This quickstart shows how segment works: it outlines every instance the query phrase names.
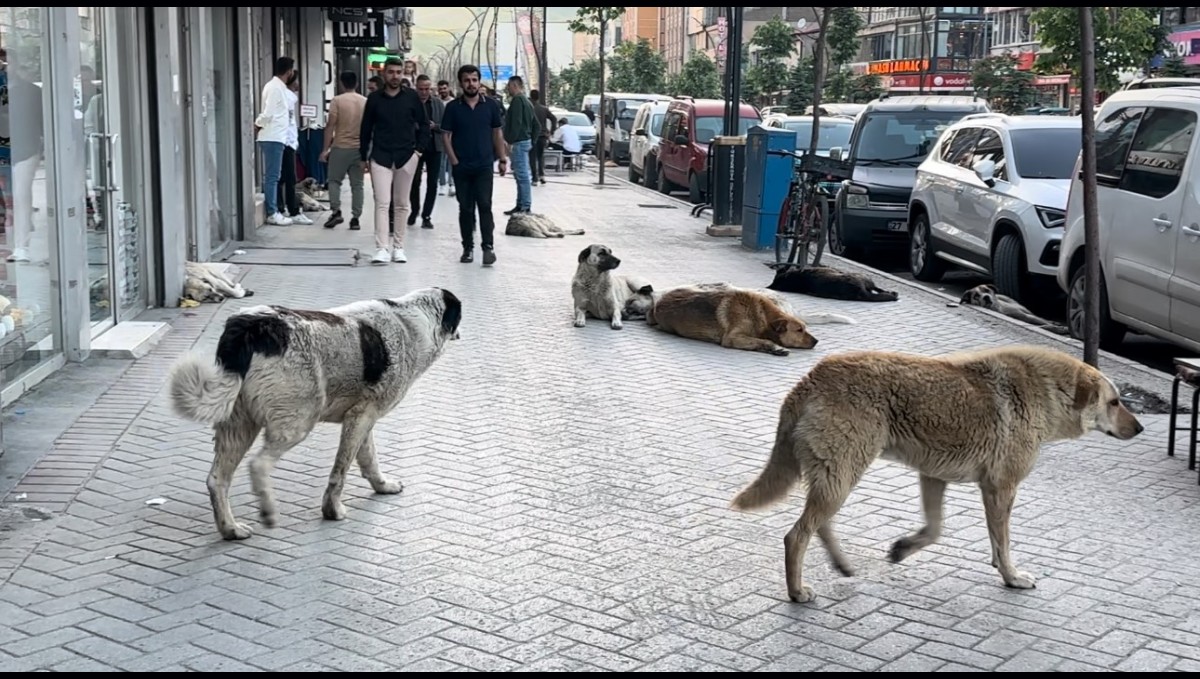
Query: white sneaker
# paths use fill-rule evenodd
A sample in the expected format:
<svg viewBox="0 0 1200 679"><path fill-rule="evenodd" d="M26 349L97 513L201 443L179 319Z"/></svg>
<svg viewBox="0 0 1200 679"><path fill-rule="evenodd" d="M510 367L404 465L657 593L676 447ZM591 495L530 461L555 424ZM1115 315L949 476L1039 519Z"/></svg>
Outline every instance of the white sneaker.
<svg viewBox="0 0 1200 679"><path fill-rule="evenodd" d="M392 250L391 257L391 262L405 263L409 260L407 260L405 252L403 248L396 248Z"/></svg>
<svg viewBox="0 0 1200 679"><path fill-rule="evenodd" d="M446 186L442 185L444 186L439 186L437 193L439 196L443 196L447 195L447 190Z"/></svg>
<svg viewBox="0 0 1200 679"><path fill-rule="evenodd" d="M11 254L7 258L7 262L27 262L31 261L27 250L28 249L19 247L13 250Z"/></svg>
<svg viewBox="0 0 1200 679"><path fill-rule="evenodd" d="M448 196L452 197L456 196L456 189L454 186L450 186L448 192Z"/></svg>
<svg viewBox="0 0 1200 679"><path fill-rule="evenodd" d="M277 212L269 217L266 221L266 224L280 226L288 226L292 224L292 220L281 213Z"/></svg>
<svg viewBox="0 0 1200 679"><path fill-rule="evenodd" d="M302 213L298 214L289 218L293 224L306 225L310 225L314 224L313 220L306 215Z"/></svg>
<svg viewBox="0 0 1200 679"><path fill-rule="evenodd" d="M390 252L386 249L379 249L371 259L371 264L385 264L390 262Z"/></svg>

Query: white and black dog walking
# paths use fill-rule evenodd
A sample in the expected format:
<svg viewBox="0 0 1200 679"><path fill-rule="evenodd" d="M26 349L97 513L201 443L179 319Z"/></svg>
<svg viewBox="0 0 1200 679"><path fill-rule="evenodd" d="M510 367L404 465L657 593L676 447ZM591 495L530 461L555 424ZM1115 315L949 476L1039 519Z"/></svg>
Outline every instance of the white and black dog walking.
<svg viewBox="0 0 1200 679"><path fill-rule="evenodd" d="M352 458L377 494L401 493L402 483L385 478L379 468L373 436L373 425L401 401L412 384L437 360L448 340L457 339L462 313L461 301L451 292L437 287L420 289L398 298L362 301L322 311L293 310L279 306L254 306L228 318L214 360L193 355L183 358L173 369L169 380L171 403L180 416L215 426L215 456L207 482L218 531L227 540L246 539L252 531L235 520L228 497L233 474L261 431L265 442L250 464L251 484L259 500L262 525L272 527L278 516L269 476L278 458L307 438L318 422L342 423L341 440L321 507L325 519L342 520L346 514L340 497Z"/></svg>

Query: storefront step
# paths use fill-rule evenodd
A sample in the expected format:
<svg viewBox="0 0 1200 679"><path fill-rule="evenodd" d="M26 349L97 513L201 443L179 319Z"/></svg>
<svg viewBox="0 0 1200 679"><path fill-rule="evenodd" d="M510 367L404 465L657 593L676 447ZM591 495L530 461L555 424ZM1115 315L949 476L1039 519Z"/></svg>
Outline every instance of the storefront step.
<svg viewBox="0 0 1200 679"><path fill-rule="evenodd" d="M161 322L140 322L133 321L120 323L97 337L92 342L90 352L93 357L123 359L138 359L148 354L170 330L169 324Z"/></svg>

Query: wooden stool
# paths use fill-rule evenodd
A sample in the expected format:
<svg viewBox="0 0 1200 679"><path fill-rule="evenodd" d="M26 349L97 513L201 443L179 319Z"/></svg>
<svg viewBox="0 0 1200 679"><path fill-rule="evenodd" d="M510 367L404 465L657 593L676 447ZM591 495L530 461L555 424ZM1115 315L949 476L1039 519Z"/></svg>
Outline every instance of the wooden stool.
<svg viewBox="0 0 1200 679"><path fill-rule="evenodd" d="M1176 358L1174 362L1176 373L1172 387L1172 398L1169 424L1168 455L1174 457L1177 430L1190 432L1188 470L1194 470L1196 466L1197 448L1197 440L1200 436L1198 429L1200 422L1200 377L1200 359L1182 358ZM1191 404L1190 427L1177 427L1178 394L1181 382L1193 388Z"/></svg>

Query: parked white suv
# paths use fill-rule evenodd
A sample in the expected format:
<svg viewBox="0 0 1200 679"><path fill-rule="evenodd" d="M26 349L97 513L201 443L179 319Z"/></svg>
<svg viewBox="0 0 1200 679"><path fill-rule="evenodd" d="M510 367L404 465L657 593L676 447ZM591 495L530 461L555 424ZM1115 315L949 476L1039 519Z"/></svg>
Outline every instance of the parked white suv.
<svg viewBox="0 0 1200 679"><path fill-rule="evenodd" d="M1070 179L1081 148L1081 119L1077 117L1042 116L1010 116L999 113L977 113L965 117L945 130L918 171L909 205L911 275L921 281L937 281L952 265L991 276L999 293L1026 301L1040 284L1050 284L1057 271Z"/></svg>
<svg viewBox="0 0 1200 679"><path fill-rule="evenodd" d="M1129 328L1200 352L1200 169L1192 159L1197 157L1196 127L1200 114L1200 86L1127 90L1111 95L1096 113L1096 137L1099 228L1101 345L1109 349L1119 344ZM1082 183L1075 172L1071 187L1057 281L1067 294L1067 324L1073 336L1082 338L1084 325L1084 240Z"/></svg>
<svg viewBox="0 0 1200 679"><path fill-rule="evenodd" d="M657 188L657 151L669 102L646 102L637 109L632 127L633 135L630 141L630 162L628 168L628 181L635 183L643 182L647 188Z"/></svg>

